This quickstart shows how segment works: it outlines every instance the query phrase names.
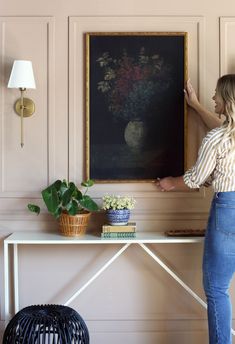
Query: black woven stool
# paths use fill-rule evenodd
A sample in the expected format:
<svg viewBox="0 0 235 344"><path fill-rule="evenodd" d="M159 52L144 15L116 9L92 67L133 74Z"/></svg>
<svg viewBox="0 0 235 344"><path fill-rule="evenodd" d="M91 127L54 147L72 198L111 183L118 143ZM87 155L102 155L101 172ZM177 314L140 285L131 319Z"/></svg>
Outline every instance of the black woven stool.
<svg viewBox="0 0 235 344"><path fill-rule="evenodd" d="M10 321L5 330L3 338L3 344L60 344L89 344L89 334L88 329L83 319L76 311L69 307L60 305L33 305L25 308L19 311Z"/></svg>

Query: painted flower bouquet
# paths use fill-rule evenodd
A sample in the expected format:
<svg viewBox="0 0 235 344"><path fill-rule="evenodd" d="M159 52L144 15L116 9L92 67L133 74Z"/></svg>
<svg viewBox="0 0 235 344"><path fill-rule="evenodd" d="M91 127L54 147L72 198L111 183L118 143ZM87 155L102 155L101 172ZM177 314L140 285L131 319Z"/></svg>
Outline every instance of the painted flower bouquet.
<svg viewBox="0 0 235 344"><path fill-rule="evenodd" d="M119 58L115 58L111 57L109 52L105 52L96 60L103 73L103 80L99 81L97 86L98 90L105 96L108 106L109 111L113 114L115 118L120 118L124 120L141 120L145 117L153 114L152 106L157 96L170 87L171 81L170 72L171 68L159 54L147 54L144 47L142 47L137 55L130 55L124 48Z"/></svg>

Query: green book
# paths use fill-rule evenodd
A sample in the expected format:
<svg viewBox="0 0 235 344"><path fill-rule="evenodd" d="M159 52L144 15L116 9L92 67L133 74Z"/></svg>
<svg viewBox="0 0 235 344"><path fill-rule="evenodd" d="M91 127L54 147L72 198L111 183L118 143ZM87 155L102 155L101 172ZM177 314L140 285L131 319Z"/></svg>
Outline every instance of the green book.
<svg viewBox="0 0 235 344"><path fill-rule="evenodd" d="M121 238L134 238L136 237L136 233L134 232L106 232L108 233L104 232L106 233L101 233L101 238L114 238L112 239L116 238L120 239Z"/></svg>

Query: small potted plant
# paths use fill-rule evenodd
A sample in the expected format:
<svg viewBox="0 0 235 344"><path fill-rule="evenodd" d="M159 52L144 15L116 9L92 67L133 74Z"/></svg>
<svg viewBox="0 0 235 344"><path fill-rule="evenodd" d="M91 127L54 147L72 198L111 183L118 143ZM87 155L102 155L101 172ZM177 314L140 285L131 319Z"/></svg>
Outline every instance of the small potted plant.
<svg viewBox="0 0 235 344"><path fill-rule="evenodd" d="M71 236L78 236L84 234L92 211L97 211L99 208L95 201L91 197L87 195L88 188L94 185L93 180L82 181L81 186L86 188L84 192L80 191L76 185L72 182L69 182L65 180L57 180L41 192L43 200L49 212L57 219L59 219L60 231L62 235ZM39 214L40 212L40 206L33 204L28 204L28 209L33 212Z"/></svg>
<svg viewBox="0 0 235 344"><path fill-rule="evenodd" d="M134 209L134 208L136 201L133 197L128 196L110 195L106 195L101 199L103 199L103 203L102 210L103 208L106 212L107 219L109 224L114 225L125 225L128 223L130 216L130 210Z"/></svg>

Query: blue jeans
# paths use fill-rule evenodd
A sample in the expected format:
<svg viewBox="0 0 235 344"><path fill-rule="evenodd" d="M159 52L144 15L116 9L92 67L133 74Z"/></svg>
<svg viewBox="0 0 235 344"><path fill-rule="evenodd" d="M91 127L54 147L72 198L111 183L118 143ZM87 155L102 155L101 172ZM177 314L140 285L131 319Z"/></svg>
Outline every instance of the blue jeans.
<svg viewBox="0 0 235 344"><path fill-rule="evenodd" d="M233 274L235 270L235 192L219 192L214 195L211 206L207 229L205 237L203 263L203 282L205 293L207 298L208 310L209 344L232 344L231 328L232 322L232 312L230 299L228 291Z"/></svg>

